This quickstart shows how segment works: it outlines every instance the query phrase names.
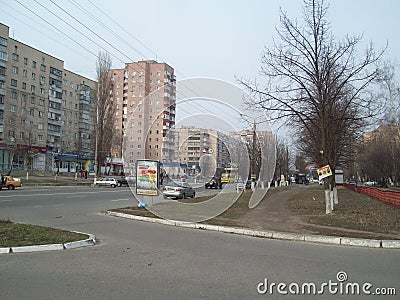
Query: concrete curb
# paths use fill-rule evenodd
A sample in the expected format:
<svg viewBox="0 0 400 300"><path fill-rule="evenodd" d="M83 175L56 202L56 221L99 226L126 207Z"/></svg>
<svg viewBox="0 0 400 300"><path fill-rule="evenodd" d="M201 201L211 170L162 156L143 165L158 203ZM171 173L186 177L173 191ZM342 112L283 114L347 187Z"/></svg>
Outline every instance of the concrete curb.
<svg viewBox="0 0 400 300"><path fill-rule="evenodd" d="M265 231L231 227L194 223L146 217L139 216L115 212L110 211L106 211L105 214L116 217L161 224L186 228L198 229L243 235L265 238L283 240L297 241L337 245L350 246L393 249L400 249L400 240L380 240L357 238L337 237L333 236L311 235L307 235L287 232Z"/></svg>
<svg viewBox="0 0 400 300"><path fill-rule="evenodd" d="M81 247L92 246L96 244L95 235L81 232L72 231L78 233L88 235L88 239L68 243L60 244L37 245L31 246L12 247L0 248L0 254L19 253L36 252L47 251L51 251L64 250L73 249Z"/></svg>

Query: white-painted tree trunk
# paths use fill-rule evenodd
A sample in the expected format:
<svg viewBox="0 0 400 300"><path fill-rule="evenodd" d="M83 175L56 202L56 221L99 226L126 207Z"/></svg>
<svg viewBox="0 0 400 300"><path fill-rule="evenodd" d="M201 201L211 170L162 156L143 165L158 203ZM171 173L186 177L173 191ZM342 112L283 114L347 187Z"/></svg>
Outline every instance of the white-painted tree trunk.
<svg viewBox="0 0 400 300"><path fill-rule="evenodd" d="M325 189L325 194L326 210L326 214L328 214L332 213L331 197L331 193L330 189Z"/></svg>
<svg viewBox="0 0 400 300"><path fill-rule="evenodd" d="M26 179L28 182L29 178L29 172L27 169L26 174Z"/></svg>
<svg viewBox="0 0 400 300"><path fill-rule="evenodd" d="M336 186L333 188L333 192L334 204L337 205L339 200L338 197L337 187Z"/></svg>

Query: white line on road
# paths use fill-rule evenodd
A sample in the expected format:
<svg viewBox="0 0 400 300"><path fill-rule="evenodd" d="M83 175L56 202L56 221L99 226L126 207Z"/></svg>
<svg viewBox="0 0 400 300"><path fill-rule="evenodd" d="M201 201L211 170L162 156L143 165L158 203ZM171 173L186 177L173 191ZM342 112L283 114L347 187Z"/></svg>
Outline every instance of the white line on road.
<svg viewBox="0 0 400 300"><path fill-rule="evenodd" d="M47 196L63 195L80 194L86 194L105 193L115 193L115 191L108 191L100 190L102 191L83 192L75 192L77 191L71 192L52 193L40 194L19 194L0 196L0 198L23 197L45 196Z"/></svg>
<svg viewBox="0 0 400 300"><path fill-rule="evenodd" d="M12 202L14 200L0 200L0 204L2 202Z"/></svg>
<svg viewBox="0 0 400 300"><path fill-rule="evenodd" d="M133 199L113 199L115 200L111 200L111 202L126 201L133 201Z"/></svg>
<svg viewBox="0 0 400 300"><path fill-rule="evenodd" d="M45 208L52 207L59 207L65 205L63 204L57 204L55 205L37 205L32 207L35 208L40 208L47 207Z"/></svg>

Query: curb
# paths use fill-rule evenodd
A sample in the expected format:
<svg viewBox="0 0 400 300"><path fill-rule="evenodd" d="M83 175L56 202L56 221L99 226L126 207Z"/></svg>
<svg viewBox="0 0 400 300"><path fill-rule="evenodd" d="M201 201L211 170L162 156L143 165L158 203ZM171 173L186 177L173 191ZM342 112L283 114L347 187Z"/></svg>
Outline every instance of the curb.
<svg viewBox="0 0 400 300"><path fill-rule="evenodd" d="M309 242L316 243L363 247L393 249L400 249L400 240L379 240L358 238L338 237L332 236L314 235L300 234L287 232L267 231L256 230L232 227L193 223L182 221L169 220L139 216L115 212L107 211L104 213L111 216L134 220L154 223L179 227L197 229L215 231L264 238L283 240Z"/></svg>
<svg viewBox="0 0 400 300"><path fill-rule="evenodd" d="M88 239L78 241L61 244L36 245L32 246L10 247L0 248L0 254L19 253L49 251L66 250L95 245L96 243L95 235L76 231L72 231L78 233L88 235Z"/></svg>

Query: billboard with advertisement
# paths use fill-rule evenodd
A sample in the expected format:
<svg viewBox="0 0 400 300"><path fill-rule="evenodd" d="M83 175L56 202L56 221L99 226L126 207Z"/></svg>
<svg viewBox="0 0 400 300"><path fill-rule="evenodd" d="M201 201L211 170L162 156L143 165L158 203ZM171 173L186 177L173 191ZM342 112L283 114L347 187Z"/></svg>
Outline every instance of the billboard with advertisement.
<svg viewBox="0 0 400 300"><path fill-rule="evenodd" d="M155 160L137 160L136 169L136 193L139 195L156 196L158 195L159 173L160 175L159 168L159 161Z"/></svg>
<svg viewBox="0 0 400 300"><path fill-rule="evenodd" d="M333 175L333 174L329 165L325 165L327 166L324 166L318 169L317 172L319 176L319 180L321 180L328 177Z"/></svg>

